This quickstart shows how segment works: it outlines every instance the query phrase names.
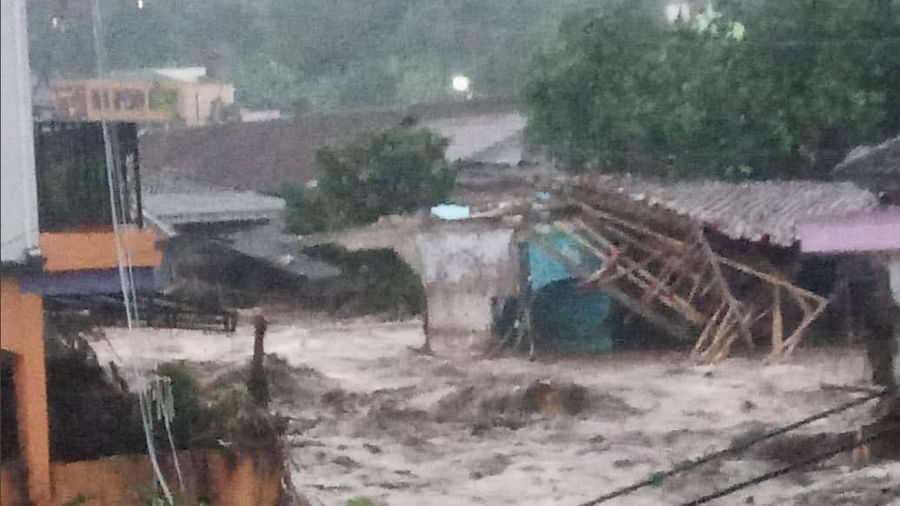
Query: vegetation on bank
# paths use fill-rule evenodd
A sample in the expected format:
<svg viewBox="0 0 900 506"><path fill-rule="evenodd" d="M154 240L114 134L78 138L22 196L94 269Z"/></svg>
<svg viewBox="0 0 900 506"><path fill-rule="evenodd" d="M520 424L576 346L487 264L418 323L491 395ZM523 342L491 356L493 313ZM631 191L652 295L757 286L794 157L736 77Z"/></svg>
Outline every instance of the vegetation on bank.
<svg viewBox="0 0 900 506"><path fill-rule="evenodd" d="M794 178L824 178L854 145L874 143L900 131L900 4L886 0L843 1L766 0L755 2L721 1L692 19L667 22L652 14L655 1L638 0L607 9L596 9L571 15L562 22L557 38L540 53L523 92L528 114L527 138L568 170L622 171L674 177L721 177L733 179Z"/></svg>

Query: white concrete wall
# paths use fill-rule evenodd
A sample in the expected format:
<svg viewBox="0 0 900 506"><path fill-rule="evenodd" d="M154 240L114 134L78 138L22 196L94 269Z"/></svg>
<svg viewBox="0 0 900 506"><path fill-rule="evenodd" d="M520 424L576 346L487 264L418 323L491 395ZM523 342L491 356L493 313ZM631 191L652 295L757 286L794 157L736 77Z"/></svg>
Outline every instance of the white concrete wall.
<svg viewBox="0 0 900 506"><path fill-rule="evenodd" d="M2 130L0 168L2 175L0 182L0 218L2 222L2 250L0 254L3 263L20 263L25 261L30 253L37 253L38 241L38 224L33 135L32 107L25 10L26 0L2 0L2 25L0 31L2 42L2 63L0 67L0 79L2 83L0 110L2 118Z"/></svg>
<svg viewBox="0 0 900 506"><path fill-rule="evenodd" d="M197 83L181 84L179 92L180 108L180 113L184 119L187 126L201 126L209 123L213 102L219 100L225 105L233 105L235 90L231 84L218 82L207 82L205 83Z"/></svg>
<svg viewBox="0 0 900 506"><path fill-rule="evenodd" d="M435 354L446 356L480 356L492 350L495 339L491 334L493 320L492 299L514 295L516 281L517 263L513 242L514 230L507 228L470 228L445 225L420 234L416 238L421 261L421 272L427 299L427 325L426 332L429 346Z"/></svg>

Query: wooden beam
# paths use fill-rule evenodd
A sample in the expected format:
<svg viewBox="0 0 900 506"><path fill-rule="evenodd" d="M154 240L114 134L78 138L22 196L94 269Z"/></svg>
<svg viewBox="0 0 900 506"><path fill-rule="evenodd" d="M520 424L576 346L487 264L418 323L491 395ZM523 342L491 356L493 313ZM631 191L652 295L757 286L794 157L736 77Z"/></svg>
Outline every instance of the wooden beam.
<svg viewBox="0 0 900 506"><path fill-rule="evenodd" d="M678 340L685 340L688 335L688 331L686 327L674 323L647 307L642 305L627 294L616 289L612 288L604 291L606 293L633 313L642 317L655 326Z"/></svg>
<svg viewBox="0 0 900 506"><path fill-rule="evenodd" d="M715 334L711 340L709 345L700 355L701 361L711 361L718 353L723 346L726 336L731 333L734 326L735 316L733 307L728 306L726 311L719 324Z"/></svg>
<svg viewBox="0 0 900 506"><path fill-rule="evenodd" d="M725 298L732 307L736 317L740 333L750 345L752 348L752 336L743 311L743 306L733 295L722 273L718 263L718 255L715 254L705 237L702 229L697 229L697 238L701 251L705 254L711 266L714 281L718 286L721 296Z"/></svg>
<svg viewBox="0 0 900 506"><path fill-rule="evenodd" d="M772 314L772 354L778 355L782 352L784 341L783 317L781 299L781 287L775 284L772 288L773 295Z"/></svg>
<svg viewBox="0 0 900 506"><path fill-rule="evenodd" d="M649 322L677 339L684 339L687 334L686 328L675 324L649 308L632 299L628 294L617 289L613 286L604 287L604 292L616 300L625 307L634 313L643 317ZM591 276L586 270L576 265L568 258L560 254L542 238L533 234L530 239L535 244L543 251L563 265L569 273L579 280Z"/></svg>
<svg viewBox="0 0 900 506"><path fill-rule="evenodd" d="M681 256L679 257L669 258L657 278L657 279L644 296L647 301L651 300L664 287L668 287L671 289L669 282L674 272L684 264L687 257L685 256Z"/></svg>
<svg viewBox="0 0 900 506"><path fill-rule="evenodd" d="M722 315L722 311L726 308L727 305L723 303L714 313L712 317L708 321L696 342L693 348L691 355L695 357L699 356L702 349L706 342L710 337L713 328L717 326L718 322Z"/></svg>
<svg viewBox="0 0 900 506"><path fill-rule="evenodd" d="M620 263L624 264L624 269L605 279L604 286L610 286L613 281L623 277L629 279L646 292L655 287L656 295L664 305L682 314L689 320L695 323L704 323L707 318L689 303L675 293L660 284L659 278L647 269L649 264L661 257L662 252L656 252L639 262L632 259L623 254L619 254L615 259ZM598 256L605 254L598 250L596 246L582 236L580 232L567 224L559 223L560 229L569 234L584 247ZM597 237L605 241L600 234L586 228L585 232L593 238ZM649 303L646 297L642 297L644 304Z"/></svg>
<svg viewBox="0 0 900 506"><path fill-rule="evenodd" d="M685 243L679 240L657 232L653 230L638 224L629 221L599 210L581 201L576 201L576 205L586 213L597 218L604 219L627 227L639 232L655 237L660 240L674 246L683 247Z"/></svg>
<svg viewBox="0 0 900 506"><path fill-rule="evenodd" d="M804 317L799 326L794 331L791 336L786 339L784 343L784 356L790 356L795 348L799 343L802 338L803 334L808 327L824 310L827 305L826 303L822 303L810 314Z"/></svg>

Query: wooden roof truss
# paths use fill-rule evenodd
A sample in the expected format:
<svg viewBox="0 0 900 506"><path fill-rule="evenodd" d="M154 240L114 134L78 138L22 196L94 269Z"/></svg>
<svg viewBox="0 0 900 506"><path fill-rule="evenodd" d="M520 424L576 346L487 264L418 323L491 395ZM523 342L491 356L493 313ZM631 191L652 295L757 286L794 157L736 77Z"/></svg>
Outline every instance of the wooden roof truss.
<svg viewBox="0 0 900 506"><path fill-rule="evenodd" d="M728 356L734 343L739 340L749 348L769 344L771 358L789 356L799 343L806 329L823 311L827 303L825 298L792 284L776 273L767 273L715 253L700 225L682 236L618 216L576 199L574 203L579 212L561 221L553 221L552 226L574 237L584 249L602 260L602 267L594 272L587 272L567 258L555 255L586 287L604 290L629 309L641 315L664 330L682 339L695 339L692 356L700 362L717 362ZM551 253L550 249L538 241L538 246Z"/></svg>

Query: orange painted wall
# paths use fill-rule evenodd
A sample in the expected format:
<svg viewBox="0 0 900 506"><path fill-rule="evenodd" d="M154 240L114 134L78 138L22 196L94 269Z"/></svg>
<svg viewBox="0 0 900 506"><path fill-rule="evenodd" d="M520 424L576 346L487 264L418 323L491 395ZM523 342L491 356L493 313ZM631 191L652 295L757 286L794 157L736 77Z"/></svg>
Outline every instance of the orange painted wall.
<svg viewBox="0 0 900 506"><path fill-rule="evenodd" d="M49 437L43 328L43 308L41 296L20 292L18 279L13 276L4 274L0 279L0 345L5 350L15 353L14 376L19 438L22 449L22 456L28 468L28 489L31 500L38 505L47 504L51 495L49 460Z"/></svg>
<svg viewBox="0 0 900 506"><path fill-rule="evenodd" d="M207 457L210 487L208 497L215 506L277 505L281 494L281 482L283 467L283 458L277 453L271 453L248 455L235 459L230 459L222 453L210 452Z"/></svg>
<svg viewBox="0 0 900 506"><path fill-rule="evenodd" d="M53 233L41 233L40 238L40 247L44 262L44 271L49 272L96 269L106 269L117 268L118 262L114 233L110 231L96 231ZM157 248L155 232L151 229L121 228L122 244L130 256L131 264L135 267L158 267L162 261L162 252Z"/></svg>
<svg viewBox="0 0 900 506"><path fill-rule="evenodd" d="M185 483L185 493L180 493L171 455L164 452L160 457L160 464L169 485L178 498L179 504L196 505L199 498L208 498L216 506L277 506L281 493L282 460L278 453L228 456L214 450L181 451L179 460ZM147 503L153 491L153 472L148 456L115 456L96 460L67 463L52 463L51 470L54 491L52 504L63 504L80 496L85 497L85 506L115 506ZM4 467L0 472L0 481L4 486L15 484L17 479L16 470ZM0 506L13 506L15 497L14 486L0 494Z"/></svg>
<svg viewBox="0 0 900 506"><path fill-rule="evenodd" d="M25 477L25 471L13 465L4 465L0 470L0 505L4 506L9 505L17 505L25 501L27 497L27 491L24 483Z"/></svg>

